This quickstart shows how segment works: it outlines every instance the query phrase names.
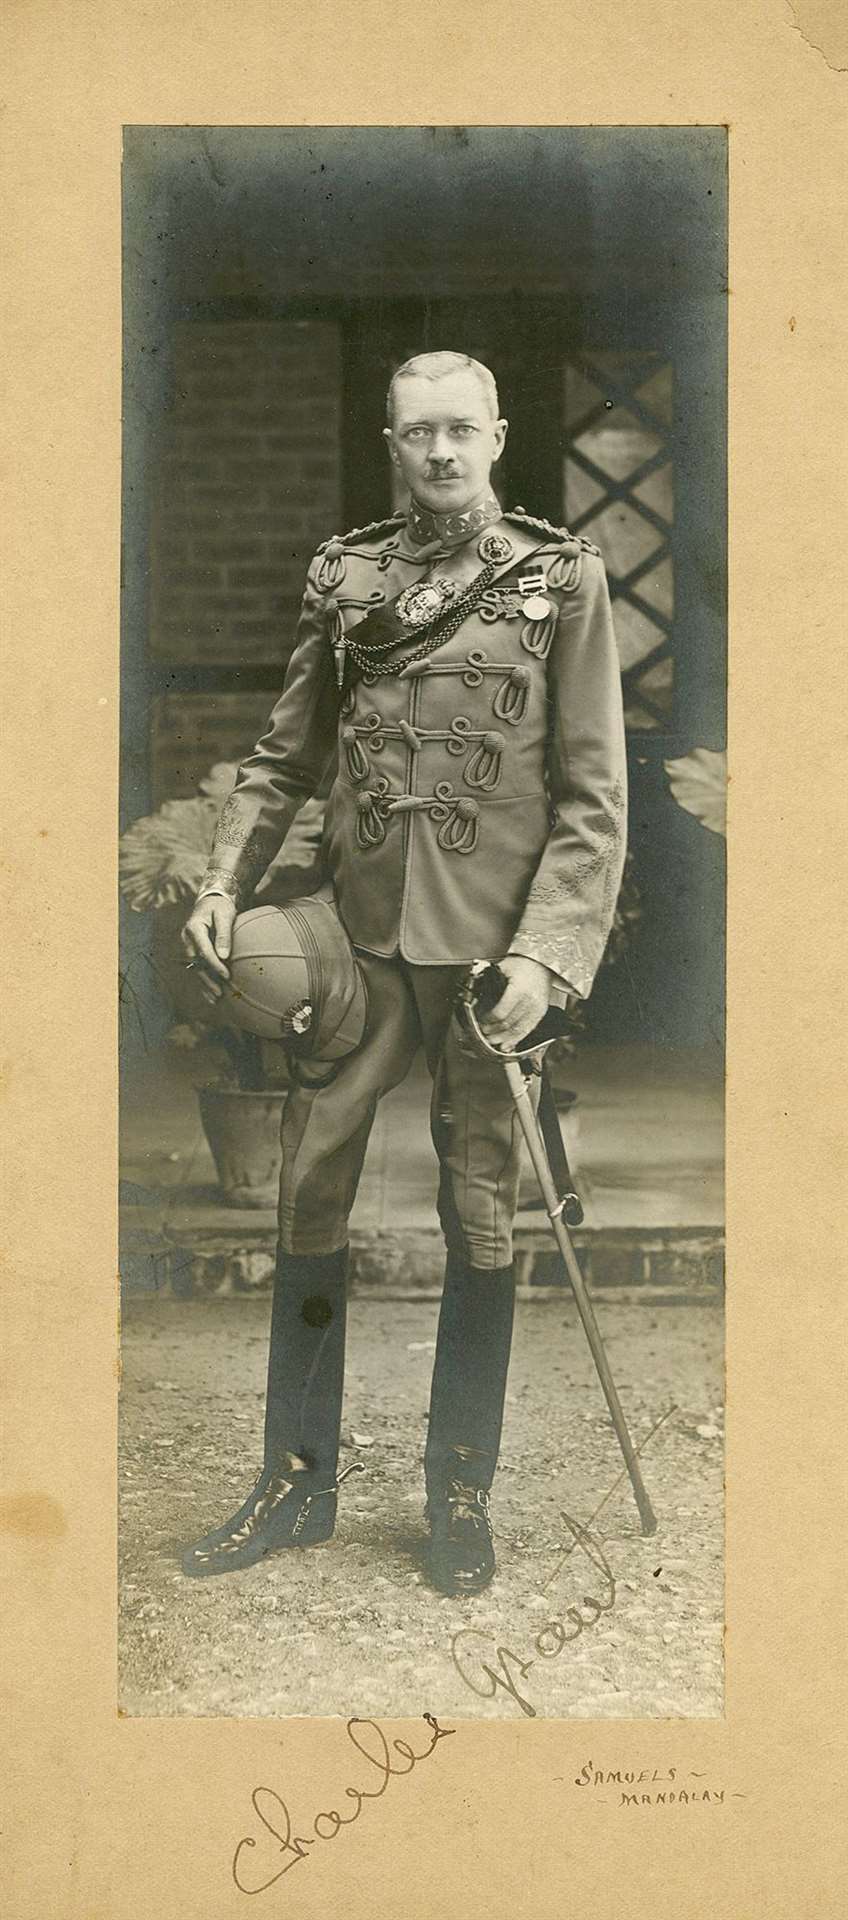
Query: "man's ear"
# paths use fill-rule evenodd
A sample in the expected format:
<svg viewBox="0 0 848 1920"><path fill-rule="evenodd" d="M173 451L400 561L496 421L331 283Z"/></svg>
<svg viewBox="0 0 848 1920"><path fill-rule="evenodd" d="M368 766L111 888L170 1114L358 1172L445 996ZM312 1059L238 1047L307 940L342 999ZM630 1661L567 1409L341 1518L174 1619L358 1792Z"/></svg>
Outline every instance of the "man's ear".
<svg viewBox="0 0 848 1920"><path fill-rule="evenodd" d="M392 429L387 426L382 429L382 435L387 445L390 457L396 466L399 464L398 454L394 441Z"/></svg>
<svg viewBox="0 0 848 1920"><path fill-rule="evenodd" d="M507 419L501 418L495 422L494 428L496 448L492 464L497 464L503 451L509 424Z"/></svg>

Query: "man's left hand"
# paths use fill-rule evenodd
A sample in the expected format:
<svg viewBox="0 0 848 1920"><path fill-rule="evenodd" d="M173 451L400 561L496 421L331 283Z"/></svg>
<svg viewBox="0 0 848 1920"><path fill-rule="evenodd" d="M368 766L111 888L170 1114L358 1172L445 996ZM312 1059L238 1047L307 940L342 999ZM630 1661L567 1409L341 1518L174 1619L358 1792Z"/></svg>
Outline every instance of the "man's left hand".
<svg viewBox="0 0 848 1920"><path fill-rule="evenodd" d="M525 956L508 954L499 964L508 984L495 1006L479 1023L489 1042L504 1052L514 1051L542 1019L549 1005L552 976L548 968L541 963Z"/></svg>

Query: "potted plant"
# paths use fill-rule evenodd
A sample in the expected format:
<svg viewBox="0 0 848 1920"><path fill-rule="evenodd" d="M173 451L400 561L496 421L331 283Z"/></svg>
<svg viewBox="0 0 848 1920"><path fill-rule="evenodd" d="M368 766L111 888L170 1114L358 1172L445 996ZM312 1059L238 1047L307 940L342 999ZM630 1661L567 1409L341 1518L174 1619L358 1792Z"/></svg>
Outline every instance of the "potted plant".
<svg viewBox="0 0 848 1920"><path fill-rule="evenodd" d="M157 913L166 929L166 964L159 969L177 1018L168 1039L180 1050L210 1044L219 1057L220 1069L211 1082L198 1088L199 1112L225 1198L230 1205L255 1208L275 1206L279 1176L281 1108L289 1081L284 1049L227 1025L226 1010L206 1008L193 977L177 962L177 935L189 911L209 860L217 817L235 779L238 764L225 762L214 765L192 798L166 801L156 812L133 823L119 841L119 874L121 890L132 911ZM279 902L312 892L320 881L319 852L325 804L314 798L299 811L281 851L257 890L257 898Z"/></svg>

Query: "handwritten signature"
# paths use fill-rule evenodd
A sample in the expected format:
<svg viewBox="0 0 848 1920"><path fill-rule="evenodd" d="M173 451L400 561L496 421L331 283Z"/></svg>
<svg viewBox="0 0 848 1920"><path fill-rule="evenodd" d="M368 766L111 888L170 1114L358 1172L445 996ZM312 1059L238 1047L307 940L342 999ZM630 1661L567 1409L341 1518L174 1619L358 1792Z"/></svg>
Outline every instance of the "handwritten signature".
<svg viewBox="0 0 848 1920"><path fill-rule="evenodd" d="M455 1667L468 1687L481 1697L493 1698L500 1687L510 1695L526 1716L536 1717L536 1707L517 1689L517 1677L523 1681L536 1663L536 1655L548 1659L557 1657L566 1645L575 1640L615 1605L616 1589L614 1576L600 1543L577 1521L563 1513L561 1517L572 1536L573 1544L602 1575L600 1599L588 1594L581 1595L582 1606L592 1609L588 1619L576 1604L568 1607L563 1617L554 1617L543 1625L534 1640L535 1655L524 1659L507 1647L500 1645L494 1647L497 1669L482 1658L481 1650L470 1645L482 1641L487 1652L493 1647L493 1637L481 1629L462 1628L452 1636L451 1652ZM480 1676L486 1676L486 1683L480 1684Z"/></svg>
<svg viewBox="0 0 848 1920"><path fill-rule="evenodd" d="M623 1472L617 1477L594 1511L587 1526L563 1513L559 1515L572 1538L560 1562L544 1584L547 1588L558 1578L568 1557L578 1549L602 1575L602 1598L580 1595L583 1606L592 1610L588 1619L576 1604L568 1607L563 1617L552 1618L541 1627L534 1640L535 1655L525 1660L506 1646L495 1645L493 1636L480 1629L462 1628L452 1636L451 1653L455 1667L466 1685L480 1697L493 1698L500 1687L510 1695L525 1715L536 1718L536 1707L517 1689L516 1678L524 1679L536 1663L536 1654L543 1659L553 1658L615 1606L616 1590L614 1577L601 1544L589 1531L589 1527L617 1490L626 1476ZM659 1417L636 1450L641 1455L659 1430L678 1410L673 1404ZM491 1653L493 1648L497 1669L482 1658L482 1650ZM484 1649L474 1648L472 1643L484 1642Z"/></svg>
<svg viewBox="0 0 848 1920"><path fill-rule="evenodd" d="M269 1786L256 1786L251 1797L253 1808L266 1832L277 1844L273 1855L284 1863L257 1885L248 1885L242 1876L247 1866L245 1856L257 1847L257 1840L248 1834L238 1842L231 1869L236 1887L244 1894L252 1895L266 1891L302 1860L310 1858L310 1850L319 1842L333 1840L343 1827L351 1826L359 1819L364 1801L379 1799L385 1792L390 1778L411 1773L417 1764L431 1755L439 1741L454 1733L457 1729L440 1726L433 1714L425 1713L423 1717L432 1730L429 1747L418 1753L403 1739L391 1740L392 1753L406 1764L393 1764L387 1739L377 1722L354 1717L346 1722L347 1737L363 1758L380 1776L380 1784L372 1790L347 1785L344 1790L345 1800L355 1803L355 1810L346 1817L334 1808L320 1811L313 1818L311 1835L294 1835L288 1807L278 1793Z"/></svg>

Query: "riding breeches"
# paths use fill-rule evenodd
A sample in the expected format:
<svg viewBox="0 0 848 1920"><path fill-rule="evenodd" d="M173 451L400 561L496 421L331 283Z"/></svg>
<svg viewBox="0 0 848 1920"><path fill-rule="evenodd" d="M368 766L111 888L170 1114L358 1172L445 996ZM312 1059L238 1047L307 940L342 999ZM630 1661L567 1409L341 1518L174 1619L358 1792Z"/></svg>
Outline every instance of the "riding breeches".
<svg viewBox="0 0 848 1920"><path fill-rule="evenodd" d="M419 1047L423 1047L433 1081L429 1126L440 1164L439 1215L449 1249L478 1269L504 1268L512 1260L512 1226L517 1205L521 1155L520 1129L505 1075L498 1061L478 1052L453 1011L467 968L413 966L398 956L386 959L358 953L368 995L368 1016L363 1040L325 1084L307 1085L308 1065L287 1096L283 1116L279 1221L280 1245L291 1254L329 1254L346 1244L349 1220L379 1099L403 1080Z"/></svg>

